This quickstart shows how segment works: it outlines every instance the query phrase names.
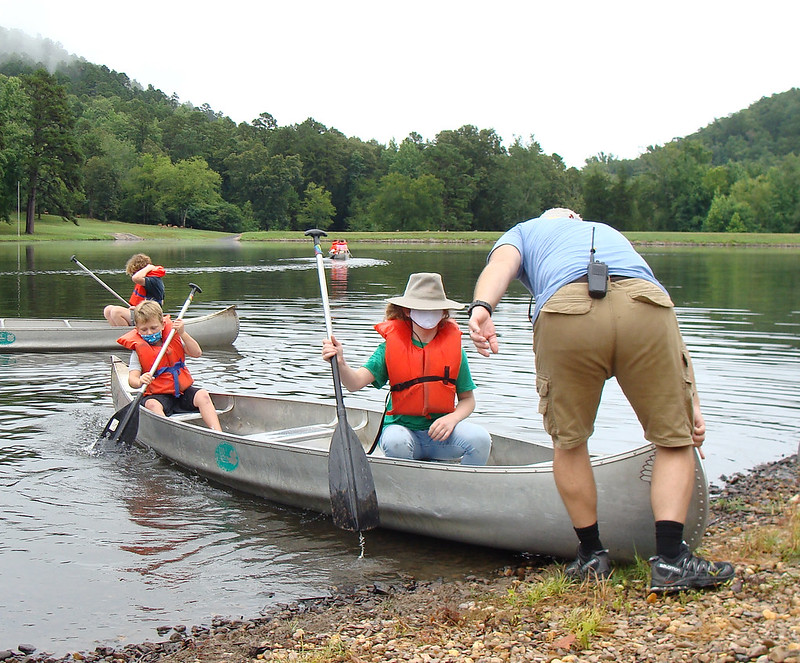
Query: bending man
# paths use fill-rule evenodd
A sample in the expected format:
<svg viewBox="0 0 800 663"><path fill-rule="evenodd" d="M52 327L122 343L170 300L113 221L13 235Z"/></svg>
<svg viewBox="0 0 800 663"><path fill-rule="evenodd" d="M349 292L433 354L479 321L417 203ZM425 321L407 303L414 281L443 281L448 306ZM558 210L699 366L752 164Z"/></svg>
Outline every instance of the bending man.
<svg viewBox="0 0 800 663"><path fill-rule="evenodd" d="M642 425L645 438L656 446L651 488L651 502L655 520L656 555L651 558L651 590L663 592L715 586L733 578L734 569L728 562L709 562L694 555L683 540L683 528L693 491L695 452L705 438L705 426L695 386L691 362L680 333L671 299L645 262L623 235L605 224L583 221L577 213L560 207L515 226L497 241L477 282L469 312L470 336L480 354L498 353L498 340L491 314L513 279L518 279L536 297L533 315L536 380L544 426L554 443L554 478L579 541L577 557L565 570L573 578L605 578L612 572L607 550L602 546L597 519L597 491L587 449L605 381L614 375Z"/></svg>

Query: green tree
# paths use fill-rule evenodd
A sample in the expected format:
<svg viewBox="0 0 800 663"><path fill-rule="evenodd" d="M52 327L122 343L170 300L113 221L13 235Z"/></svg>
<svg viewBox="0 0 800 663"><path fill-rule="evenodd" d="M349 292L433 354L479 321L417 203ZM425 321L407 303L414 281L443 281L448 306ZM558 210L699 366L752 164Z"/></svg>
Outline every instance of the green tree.
<svg viewBox="0 0 800 663"><path fill-rule="evenodd" d="M749 206L744 203L734 200L731 196L720 193L716 195L712 201L708 214L701 229L707 232L742 232L752 221L754 215Z"/></svg>
<svg viewBox="0 0 800 663"><path fill-rule="evenodd" d="M714 195L703 186L703 180L711 165L711 152L696 141L675 141L659 148L651 147L641 160L647 171L640 182L642 195L647 199L654 214L653 222L655 230L680 231L691 231L700 229L707 214Z"/></svg>
<svg viewBox="0 0 800 663"><path fill-rule="evenodd" d="M205 160L200 157L195 157L172 164L167 158L159 161L155 182L159 195L158 200L167 214L177 217L180 227L186 227L190 211L195 207L219 205L222 201L219 191L221 179L218 173L210 169Z"/></svg>
<svg viewBox="0 0 800 663"><path fill-rule="evenodd" d="M26 234L33 234L37 197L41 188L43 200L52 211L72 219L75 196L80 190L80 175L81 157L78 151L74 131L74 118L70 109L65 88L57 84L54 77L40 68L32 74L21 76L23 88L29 100L26 119L31 131L31 146L23 165L27 195L26 218Z"/></svg>
<svg viewBox="0 0 800 663"><path fill-rule="evenodd" d="M493 130L479 130L471 125L466 125L455 131L443 131L437 134L435 142L427 146L424 153L428 164L426 171L441 181L444 186L443 200L445 212L445 220L442 229L452 230L461 229L484 229L496 222L497 211L501 205L496 185L496 171L499 167L499 157L506 155L500 139Z"/></svg>
<svg viewBox="0 0 800 663"><path fill-rule="evenodd" d="M431 175L424 175L418 178L413 178L397 173L390 173L381 179L377 192L368 209L371 224L373 228L387 230L404 230L408 231L440 229L444 225L445 215L442 197L444 186L438 179Z"/></svg>
<svg viewBox="0 0 800 663"><path fill-rule="evenodd" d="M498 180L494 185L502 195L500 210L490 227L485 229L499 230L524 220L535 217L545 210L552 207L579 207L578 201L570 189L564 165L559 156L544 154L539 143L531 136L527 143L518 136L508 150L508 156L501 160Z"/></svg>
<svg viewBox="0 0 800 663"><path fill-rule="evenodd" d="M770 232L800 232L800 155L791 154L786 156L768 171L766 176L771 190L769 218L761 219L761 227Z"/></svg>
<svg viewBox="0 0 800 663"><path fill-rule="evenodd" d="M581 214L585 219L597 219L614 225L612 221L614 206L612 191L613 179L604 167L596 163L589 162L584 170L582 180L582 193L583 203Z"/></svg>
<svg viewBox="0 0 800 663"><path fill-rule="evenodd" d="M160 177L159 171L169 170L172 166L169 158L165 156L156 156L152 154L144 154L139 157L139 162L125 176L122 181L123 199L121 205L121 213L124 220L138 223L153 224L161 223L167 219L160 204L160 195L157 184Z"/></svg>
<svg viewBox="0 0 800 663"><path fill-rule="evenodd" d="M426 168L424 151L425 146L420 135L413 133L398 145L391 143L389 149L384 152L388 166L389 172L396 172L411 177L418 177L424 173Z"/></svg>
<svg viewBox="0 0 800 663"><path fill-rule="evenodd" d="M300 199L298 192L302 185L302 163L299 157L295 155L286 156L277 155L269 158L258 171L248 177L248 188L254 216L261 229L289 229L296 214Z"/></svg>
<svg viewBox="0 0 800 663"><path fill-rule="evenodd" d="M136 162L136 157L131 144L119 140L112 135L96 132L98 144L95 150L96 154L87 159L84 170L85 211L90 218L98 217L107 220L118 216L123 195L123 179Z"/></svg>
<svg viewBox="0 0 800 663"><path fill-rule="evenodd" d="M22 88L20 78L10 78L0 75L0 219L9 220L12 211L16 208L18 185L23 179L23 166L30 143L30 131L23 119L28 100Z"/></svg>
<svg viewBox="0 0 800 663"><path fill-rule="evenodd" d="M310 183L306 188L303 200L300 205L300 209L298 215L298 229L319 228L324 230L329 228L336 211L331 201L331 196L329 192L313 183Z"/></svg>

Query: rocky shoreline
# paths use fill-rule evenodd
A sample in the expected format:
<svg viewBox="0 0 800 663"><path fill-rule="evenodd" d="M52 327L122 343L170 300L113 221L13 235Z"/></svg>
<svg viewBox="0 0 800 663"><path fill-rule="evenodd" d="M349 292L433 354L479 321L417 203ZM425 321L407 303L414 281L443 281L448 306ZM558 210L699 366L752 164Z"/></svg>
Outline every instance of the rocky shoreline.
<svg viewBox="0 0 800 663"><path fill-rule="evenodd" d="M331 597L278 606L259 618L234 620L218 618L199 626L165 626L158 629L161 640L53 657L31 645L20 643L13 649L0 649L0 661L7 663L65 663L69 661L167 663L290 661L301 663L409 661L414 663L457 662L471 663L646 661L800 663L800 483L796 455L726 478L723 487L712 486L711 520L700 552L711 558L732 560L738 570L734 581L716 591L659 596L646 593L649 569L644 563L616 569L608 583L579 585L563 581L562 565L546 559L533 559L524 566L501 569L489 578L469 577L459 581L418 583L412 579L394 585L336 589Z"/></svg>

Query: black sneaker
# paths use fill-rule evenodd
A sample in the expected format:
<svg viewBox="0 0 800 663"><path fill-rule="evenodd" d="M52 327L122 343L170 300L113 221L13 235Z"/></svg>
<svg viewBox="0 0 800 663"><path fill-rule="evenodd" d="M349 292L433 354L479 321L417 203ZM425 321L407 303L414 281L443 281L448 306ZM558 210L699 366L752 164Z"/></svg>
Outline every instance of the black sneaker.
<svg viewBox="0 0 800 663"><path fill-rule="evenodd" d="M586 556L582 554L579 547L577 558L567 566L564 572L566 577L575 580L583 580L588 578L596 580L602 580L608 578L611 574L611 567L607 549L599 550L592 553Z"/></svg>
<svg viewBox="0 0 800 663"><path fill-rule="evenodd" d="M715 587L732 579L735 572L734 567L729 562L711 562L693 555L685 541L681 546L680 553L674 561L670 561L658 555L650 558L651 570L651 591L660 593L675 592L691 589L699 589Z"/></svg>

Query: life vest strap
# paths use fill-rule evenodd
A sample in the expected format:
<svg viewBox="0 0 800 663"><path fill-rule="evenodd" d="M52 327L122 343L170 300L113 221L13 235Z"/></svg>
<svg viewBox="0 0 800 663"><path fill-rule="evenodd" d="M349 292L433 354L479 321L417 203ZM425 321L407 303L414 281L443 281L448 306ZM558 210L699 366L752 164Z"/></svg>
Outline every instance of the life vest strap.
<svg viewBox="0 0 800 663"><path fill-rule="evenodd" d="M390 391L401 391L409 388L417 384L432 382L441 382L454 385L456 384L456 380L449 377L449 367L447 367L445 371L445 376L423 376L390 386Z"/></svg>
<svg viewBox="0 0 800 663"><path fill-rule="evenodd" d="M174 393L175 397L179 397L181 392L180 391L179 380L178 375L181 369L186 367L184 360L180 360L171 366L164 367L156 370L154 377L155 378L168 371L172 376L174 384Z"/></svg>

